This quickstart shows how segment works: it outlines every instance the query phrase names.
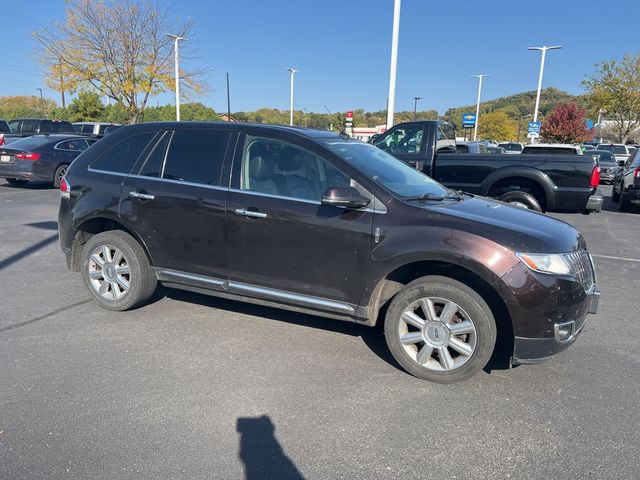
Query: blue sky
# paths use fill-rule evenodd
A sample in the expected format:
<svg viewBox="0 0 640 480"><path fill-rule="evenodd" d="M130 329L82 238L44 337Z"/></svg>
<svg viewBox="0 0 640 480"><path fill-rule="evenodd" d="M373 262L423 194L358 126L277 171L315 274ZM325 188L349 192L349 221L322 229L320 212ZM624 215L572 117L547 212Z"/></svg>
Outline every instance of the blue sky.
<svg viewBox="0 0 640 480"><path fill-rule="evenodd" d="M384 109L388 92L393 0L175 0L169 3L172 13L181 18L194 17L197 27L189 42L197 57L185 62L184 67L216 68L208 80L212 91L196 99L219 111L226 111L226 71L231 75L231 111L250 110L265 107L289 110L289 65L301 71L296 75L295 108L323 113L325 104L331 112L361 108L371 111ZM396 103L396 111L413 109L413 96L422 97L418 109L434 109L443 114L446 108L476 103L477 80L470 75L478 73L493 74L483 84L483 100L536 89L540 53L526 51L526 46L563 45L565 49L549 52L545 66L544 86L553 86L574 94L581 93L580 83L597 62L640 53L636 30L637 3L630 1L501 1L447 2L427 0L402 0ZM43 87L45 96L59 101L59 94L44 87L40 68L33 58L34 43L28 32L64 18L64 0L31 0L27 2L2 2L4 47L0 59L0 95L38 95L37 88ZM153 98L152 104L172 103L172 93Z"/></svg>

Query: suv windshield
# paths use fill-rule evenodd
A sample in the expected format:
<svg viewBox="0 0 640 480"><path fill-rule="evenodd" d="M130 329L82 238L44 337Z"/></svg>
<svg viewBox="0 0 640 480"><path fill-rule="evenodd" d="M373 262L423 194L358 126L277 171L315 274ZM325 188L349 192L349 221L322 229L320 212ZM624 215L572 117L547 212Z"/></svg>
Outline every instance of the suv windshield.
<svg viewBox="0 0 640 480"><path fill-rule="evenodd" d="M377 183L397 195L405 199L413 198L446 197L450 191L434 180L378 148L368 144L354 141L332 140L322 141L329 149Z"/></svg>

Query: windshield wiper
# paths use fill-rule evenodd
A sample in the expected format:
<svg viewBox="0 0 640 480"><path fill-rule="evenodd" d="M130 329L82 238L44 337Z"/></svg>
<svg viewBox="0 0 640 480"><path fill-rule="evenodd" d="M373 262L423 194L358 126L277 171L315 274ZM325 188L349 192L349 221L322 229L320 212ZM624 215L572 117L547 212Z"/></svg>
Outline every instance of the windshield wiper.
<svg viewBox="0 0 640 480"><path fill-rule="evenodd" d="M462 195L456 192L455 192L443 196L439 195L436 195L432 193L426 193L420 196L403 198L406 201L415 201L419 200L428 201L459 200L462 200Z"/></svg>

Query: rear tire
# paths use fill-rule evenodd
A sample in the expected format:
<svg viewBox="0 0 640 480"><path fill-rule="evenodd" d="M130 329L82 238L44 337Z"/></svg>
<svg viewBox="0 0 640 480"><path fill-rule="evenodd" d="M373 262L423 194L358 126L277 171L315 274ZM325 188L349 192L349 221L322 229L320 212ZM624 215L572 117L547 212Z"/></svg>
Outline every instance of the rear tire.
<svg viewBox="0 0 640 480"><path fill-rule="evenodd" d="M385 317L385 335L388 346L394 357L405 370L419 378L439 383L453 383L468 379L479 371L488 363L495 347L497 332L496 323L490 308L478 293L461 282L443 276L426 276L411 282L393 298Z"/></svg>
<svg viewBox="0 0 640 480"><path fill-rule="evenodd" d="M59 166L56 170L54 174L53 180L53 184L55 188L59 188L60 187L60 183L66 172L69 166L69 165L64 164Z"/></svg>
<svg viewBox="0 0 640 480"><path fill-rule="evenodd" d="M28 182L28 180L12 178L5 178L5 179L10 185L15 186L23 186L27 184Z"/></svg>
<svg viewBox="0 0 640 480"><path fill-rule="evenodd" d="M510 203L521 208L532 210L538 212L543 212L540 204L534 196L526 192L522 191L515 190L506 193L497 198L498 200L506 203Z"/></svg>
<svg viewBox="0 0 640 480"><path fill-rule="evenodd" d="M151 267L145 252L139 243L127 233L119 230L114 230L97 234L88 241L84 247L81 258L81 270L84 282L95 301L104 308L116 311L122 311L134 308L148 300L155 290L157 285L157 279Z"/></svg>

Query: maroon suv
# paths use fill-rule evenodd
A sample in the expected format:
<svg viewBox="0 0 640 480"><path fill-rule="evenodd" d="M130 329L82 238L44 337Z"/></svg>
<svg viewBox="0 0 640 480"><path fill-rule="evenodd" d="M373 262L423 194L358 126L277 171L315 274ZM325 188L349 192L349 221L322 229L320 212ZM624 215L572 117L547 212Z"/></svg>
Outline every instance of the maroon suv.
<svg viewBox="0 0 640 480"><path fill-rule="evenodd" d="M159 281L168 286L370 325L383 321L387 343L396 360L411 374L444 384L469 378L486 365L500 338L509 345L514 363L540 362L568 347L582 330L588 313L595 313L599 294L592 263L582 235L567 223L486 198L454 192L376 147L327 132L262 125L187 122L144 124L122 127L85 151L70 167L61 186L62 197L59 213L60 242L70 268L81 273L90 295L104 308L118 311L137 307L148 299Z"/></svg>

